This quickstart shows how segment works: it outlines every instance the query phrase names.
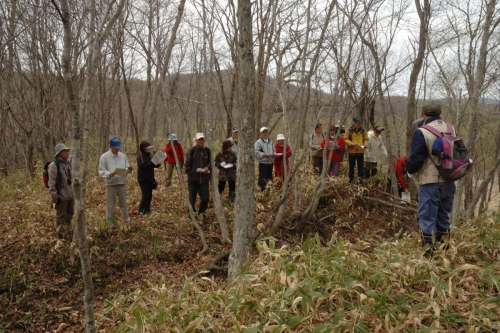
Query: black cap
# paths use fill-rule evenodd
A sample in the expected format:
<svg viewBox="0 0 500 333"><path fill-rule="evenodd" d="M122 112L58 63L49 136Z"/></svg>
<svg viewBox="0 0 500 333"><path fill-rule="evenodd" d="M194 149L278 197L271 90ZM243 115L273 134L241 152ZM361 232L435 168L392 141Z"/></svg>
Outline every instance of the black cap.
<svg viewBox="0 0 500 333"><path fill-rule="evenodd" d="M361 122L360 118L356 116L357 117L353 117L353 122L356 123L360 123Z"/></svg>
<svg viewBox="0 0 500 333"><path fill-rule="evenodd" d="M316 123L315 128L316 129L322 126L322 124L320 123Z"/></svg>

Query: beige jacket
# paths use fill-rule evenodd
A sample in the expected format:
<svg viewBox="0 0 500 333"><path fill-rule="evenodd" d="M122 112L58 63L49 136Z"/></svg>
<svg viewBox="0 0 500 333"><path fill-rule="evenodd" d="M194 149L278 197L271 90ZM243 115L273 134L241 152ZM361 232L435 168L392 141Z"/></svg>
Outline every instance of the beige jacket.
<svg viewBox="0 0 500 333"><path fill-rule="evenodd" d="M323 155L323 151L321 148L321 143L325 136L323 133L317 134L313 132L310 137L309 140L309 144L310 156L313 157L322 157Z"/></svg>
<svg viewBox="0 0 500 333"><path fill-rule="evenodd" d="M432 155L432 147L435 140L436 136L429 131L424 128L420 128L426 142L427 147L429 156L425 159L424 163L421 167L416 174L416 179L418 184L421 185L432 183L445 182L445 181L439 174L438 170L431 160L432 158L435 164L440 165L439 157ZM446 124L442 119L438 119L427 124L435 128L441 132L446 132L447 128ZM455 135L455 129L453 129L452 135Z"/></svg>

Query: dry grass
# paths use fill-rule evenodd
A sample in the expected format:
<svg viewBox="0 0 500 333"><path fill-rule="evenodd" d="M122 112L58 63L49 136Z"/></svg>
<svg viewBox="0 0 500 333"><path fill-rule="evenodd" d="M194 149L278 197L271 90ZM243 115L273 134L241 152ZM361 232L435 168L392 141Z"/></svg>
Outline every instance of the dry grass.
<svg viewBox="0 0 500 333"><path fill-rule="evenodd" d="M297 216L309 203L315 184L315 176L301 173L297 206L298 212L293 210L294 196L292 192L282 226L273 238L260 239L252 266L235 284L227 285L224 272L199 273L216 255L230 246L221 242L213 208L208 210L210 222L202 226L212 250L207 255L200 255L201 244L189 219L176 181L171 189L160 186L154 194L152 214L146 217L132 215L129 223L110 233L104 217L104 186L100 177L90 177L87 186L86 220L91 249L99 330L108 331L250 332L289 331L356 331L495 331L499 329L499 307L498 285L500 273L498 259L500 236L498 218L480 218L453 233L450 251L437 251L431 260L424 259L418 244L416 214L364 199L368 196L381 199L379 180L375 179L367 183L365 188L347 185L345 177L329 182L315 217L310 221L297 224ZM82 330L82 287L79 268L68 263L68 244L55 238L54 211L50 209L49 199L39 179L25 184L20 176L17 182L2 181L0 208L0 331L17 332L54 331L77 332ZM278 185L267 194L257 193L255 226L268 220L281 196ZM136 213L141 193L132 175L129 179L129 210ZM231 229L233 217L231 204L224 198L223 206ZM164 184L164 173L157 172L160 184ZM386 202L399 203L384 196Z"/></svg>

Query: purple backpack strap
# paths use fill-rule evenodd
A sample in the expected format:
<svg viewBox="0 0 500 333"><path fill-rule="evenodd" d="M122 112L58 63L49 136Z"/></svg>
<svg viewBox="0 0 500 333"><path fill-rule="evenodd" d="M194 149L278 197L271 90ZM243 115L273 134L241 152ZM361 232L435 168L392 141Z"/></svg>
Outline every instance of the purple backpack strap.
<svg viewBox="0 0 500 333"><path fill-rule="evenodd" d="M443 137L443 135L440 131L433 127L429 125L424 125L420 128L423 128L429 131L433 134L438 137Z"/></svg>

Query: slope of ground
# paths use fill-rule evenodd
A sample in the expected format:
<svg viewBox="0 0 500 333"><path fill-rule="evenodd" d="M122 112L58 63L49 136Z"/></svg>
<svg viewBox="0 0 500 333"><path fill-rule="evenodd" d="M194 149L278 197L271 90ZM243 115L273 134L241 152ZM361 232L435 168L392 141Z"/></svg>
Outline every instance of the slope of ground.
<svg viewBox="0 0 500 333"><path fill-rule="evenodd" d="M160 187L154 193L152 213L146 217L135 215L140 197L140 190L133 177L129 177L129 209L132 214L129 222L110 232L104 218L105 198L103 182L99 177L92 177L87 184L86 221L91 250L95 288L96 311L100 327L111 330L123 321L123 317L107 316L103 310L111 301L140 290L163 285L172 290L180 291L187 278L197 274L220 252L229 249L230 245L222 244L213 208L209 210L209 221L201 225L211 249L209 253L200 255L201 245L198 235L189 219L177 182L170 188ZM69 260L69 244L55 238L54 217L46 191L38 181L22 187L12 184L2 184L4 198L0 208L0 329L9 332L41 332L57 330L67 332L82 332L83 305L83 289L78 262L71 266ZM291 207L296 203L298 211L302 211L309 203L315 184L315 176L306 173L301 176L300 194L291 196L282 225L274 236L278 248L285 245L291 249L299 247L310 236L318 235L318 241L325 245L333 238L363 244L367 239L378 242L401 237L408 238L417 247L417 216L412 204L401 208L402 203L383 193L376 179L367 182L364 187L348 185L345 178L329 180L314 220L298 223L297 215ZM256 225L270 218L280 197L279 188L271 188L268 194L256 193ZM205 276L215 283L224 283L226 272L212 271ZM225 197L223 203L227 219L232 230L233 213L231 205ZM164 184L163 173L158 172L159 183Z"/></svg>

